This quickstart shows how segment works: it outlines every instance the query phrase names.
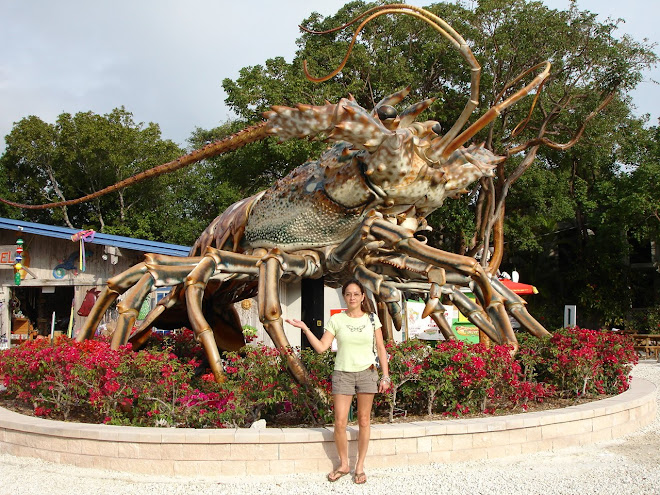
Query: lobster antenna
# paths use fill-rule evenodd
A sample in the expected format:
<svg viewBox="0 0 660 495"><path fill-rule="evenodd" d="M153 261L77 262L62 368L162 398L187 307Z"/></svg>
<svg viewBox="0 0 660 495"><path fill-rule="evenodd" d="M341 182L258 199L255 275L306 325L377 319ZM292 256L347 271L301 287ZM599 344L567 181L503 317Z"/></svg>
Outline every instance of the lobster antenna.
<svg viewBox="0 0 660 495"><path fill-rule="evenodd" d="M23 209L38 210L75 205L88 201L135 184L149 178L156 177L179 169L208 158L237 149L250 143L269 136L266 130L267 121L246 128L225 138L212 142L201 148L174 160L141 172L98 191L75 199L38 205L30 205L13 202L0 197L0 202Z"/></svg>
<svg viewBox="0 0 660 495"><path fill-rule="evenodd" d="M325 31L313 31L306 28L302 30L315 34L323 34L333 32L351 25L366 17L356 29L343 60L337 68L329 74L323 77L316 78L309 73L306 60L303 61L303 70L307 78L314 82L321 82L326 81L339 73L347 62L354 45L359 34L366 24L376 17L387 14L403 14L412 16L424 21L444 37L449 40L471 67L471 90L470 97L457 121L445 135L434 140L433 149L435 153L442 153L446 147L459 133L478 104L481 68L468 45L461 35L457 32L444 20L430 12L418 7L402 4L391 4L370 9L342 26Z"/></svg>
<svg viewBox="0 0 660 495"><path fill-rule="evenodd" d="M531 82L502 102L493 106L483 115L469 127L458 136L448 145L443 149L439 149L433 142L431 148L437 153L441 153L442 158L447 158L450 154L464 144L499 115L501 112L529 94L533 89L538 87L548 78L551 65L549 61L544 61L526 70L509 83L502 92L497 96L499 100L505 91L531 72L543 66L545 66L542 72L537 75Z"/></svg>

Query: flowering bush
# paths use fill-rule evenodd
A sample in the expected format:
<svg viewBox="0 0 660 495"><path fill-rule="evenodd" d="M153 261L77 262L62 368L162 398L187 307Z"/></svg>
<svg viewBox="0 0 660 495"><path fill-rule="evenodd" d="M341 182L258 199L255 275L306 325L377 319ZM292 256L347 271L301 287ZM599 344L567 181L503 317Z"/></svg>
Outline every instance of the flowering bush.
<svg viewBox="0 0 660 495"><path fill-rule="evenodd" d="M273 420L279 417L287 416L289 422L306 423L325 423L330 417L331 371L334 364L334 355L328 351L320 356L312 351L302 352L302 359L309 371L312 382L318 386L307 387L296 382L287 368L286 361L287 353L293 353L292 348L284 352L277 349L261 345L245 347L240 353L227 353L225 370L228 376L227 386L234 392L236 403L246 414L242 425L249 425L259 419Z"/></svg>
<svg viewBox="0 0 660 495"><path fill-rule="evenodd" d="M397 400L401 398L401 392L405 396L416 395L417 387L412 384L419 381L429 349L427 345L421 342L415 340L403 342L397 345L392 342L386 343L386 350L388 354L388 360L391 383L390 389L385 395L384 399L388 406L389 422L393 421L394 415L397 408ZM406 387L406 383L411 386Z"/></svg>
<svg viewBox="0 0 660 495"><path fill-rule="evenodd" d="M507 409L514 410L519 406L526 411L530 402L543 402L545 398L555 395L556 391L554 385L544 382L538 381L532 376L526 376L519 360L512 357L510 346L494 346L489 349L486 374L484 381L487 385L482 411L487 412L494 412L499 409Z"/></svg>
<svg viewBox="0 0 660 495"><path fill-rule="evenodd" d="M0 353L0 372L3 376L3 381L8 393L19 399L33 404L36 415L47 416L54 412L58 413L66 420L74 409L87 398L85 384L77 378L78 364L83 354L95 354L98 347L104 344L90 341L85 347L52 346L45 338L26 342L22 345Z"/></svg>
<svg viewBox="0 0 660 495"><path fill-rule="evenodd" d="M217 384L210 373L204 374L201 351L190 331L167 337L152 339L148 350L135 352L128 345L112 351L107 340L76 342L63 336L52 344L46 339L31 341L0 353L0 374L7 389L5 397L31 404L35 415L65 419L72 418L123 425L209 428L247 426L258 419L289 424L323 424L331 421L331 377L335 355L328 351L320 355L310 350L300 351L300 357L309 372L311 386L302 386L294 380L286 365L288 353L261 345L246 346L241 353L225 353L226 383ZM419 341L386 344L392 385L388 393L376 397L376 410L385 412L391 421L401 410L416 414L441 414L455 416L479 412L511 411L551 397L581 397L620 393L628 388L631 368L638 361L632 342L624 336L579 328L561 329L544 340L520 334L520 349L514 359L510 347L475 345L459 341L441 342L434 347Z"/></svg>
<svg viewBox="0 0 660 495"><path fill-rule="evenodd" d="M554 385L563 397L582 397L603 394L618 394L628 389L631 369L639 361L632 340L627 336L604 331L597 331L575 327L558 330L554 333L546 345L539 347L535 366L546 381Z"/></svg>
<svg viewBox="0 0 660 495"><path fill-rule="evenodd" d="M152 333L145 345L142 349L149 350L167 350L181 359L195 359L200 360L203 355L203 350L201 345L194 337L193 331L185 327L184 329L176 331L172 331L166 334Z"/></svg>
<svg viewBox="0 0 660 495"><path fill-rule="evenodd" d="M261 418L263 413L271 416L291 409L290 395L293 387L293 380L286 369L285 358L278 349L261 345L256 347L246 347L244 357L235 352L226 354L227 364L224 369L228 376L230 387L236 391L236 397L247 413L244 421L248 425Z"/></svg>
<svg viewBox="0 0 660 495"><path fill-rule="evenodd" d="M124 346L117 350L111 350L106 340L89 340L79 343L61 336L53 345L45 339L26 342L22 345L0 353L0 371L9 396L32 404L36 415L66 418L73 412L92 421L140 426L175 426L186 425L191 417L209 404L214 406L213 414L205 421L195 420L198 426L224 426L223 415L233 408L231 395L198 390L193 387L195 360L183 360L168 351L133 352L130 346Z"/></svg>
<svg viewBox="0 0 660 495"><path fill-rule="evenodd" d="M520 363L511 357L510 347L494 346L490 347L454 340L441 342L433 348L424 343L412 341L389 346L391 376L393 385L389 392L390 416L392 420L392 408L395 404L413 413L430 415L436 413L454 416L480 412L493 412L499 409L512 409L519 405L525 410L529 401L541 401L552 393L552 387L522 380ZM397 392L405 382L408 387L407 393L401 394L397 403Z"/></svg>

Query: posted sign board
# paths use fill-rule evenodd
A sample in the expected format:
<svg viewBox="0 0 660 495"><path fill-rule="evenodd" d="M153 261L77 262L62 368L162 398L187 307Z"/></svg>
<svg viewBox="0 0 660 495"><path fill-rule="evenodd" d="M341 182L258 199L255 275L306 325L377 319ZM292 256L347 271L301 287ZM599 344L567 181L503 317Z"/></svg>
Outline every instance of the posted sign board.
<svg viewBox="0 0 660 495"><path fill-rule="evenodd" d="M422 314L426 303L412 300L407 300L406 304L408 324L408 338L420 338L424 340L436 340L443 339L436 324L430 317L422 318ZM451 324L451 307L445 305L445 311L444 316Z"/></svg>
<svg viewBox="0 0 660 495"><path fill-rule="evenodd" d="M406 302L407 309L408 327L408 337L426 340L443 340L444 338L435 323L430 317L424 318L421 317L425 306L424 302L412 300ZM479 342L479 337L478 328L474 325L453 305L444 305L444 316L457 339L475 343ZM466 293L467 297L474 298L471 293Z"/></svg>
<svg viewBox="0 0 660 495"><path fill-rule="evenodd" d="M14 259L16 250L16 245L0 245L0 268L13 268L15 261Z"/></svg>

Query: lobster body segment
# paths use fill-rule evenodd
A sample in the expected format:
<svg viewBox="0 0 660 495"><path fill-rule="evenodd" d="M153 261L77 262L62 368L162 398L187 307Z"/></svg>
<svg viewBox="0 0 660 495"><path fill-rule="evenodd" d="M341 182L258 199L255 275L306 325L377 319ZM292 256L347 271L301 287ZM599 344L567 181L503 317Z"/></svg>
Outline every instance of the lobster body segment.
<svg viewBox="0 0 660 495"><path fill-rule="evenodd" d="M325 153L319 160L307 163L297 168L288 176L281 179L263 194L253 207L246 225L243 248L263 247L268 248L279 247L286 250L309 249L338 244L346 238L362 220L368 208L376 198L368 186L355 157L340 163L343 146L337 145Z"/></svg>

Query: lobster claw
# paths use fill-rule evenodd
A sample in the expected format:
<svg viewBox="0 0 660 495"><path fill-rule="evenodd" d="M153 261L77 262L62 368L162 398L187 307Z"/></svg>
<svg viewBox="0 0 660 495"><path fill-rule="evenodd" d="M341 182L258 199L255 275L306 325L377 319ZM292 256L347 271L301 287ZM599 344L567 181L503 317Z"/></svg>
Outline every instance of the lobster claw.
<svg viewBox="0 0 660 495"><path fill-rule="evenodd" d="M433 282L430 287L429 294L424 310L422 314L422 318L426 318L431 314L441 309L443 309L440 301L441 291L441 286L439 283ZM444 270L442 270L443 274L442 274L444 279Z"/></svg>
<svg viewBox="0 0 660 495"><path fill-rule="evenodd" d="M402 319L402 315L401 308L399 304L395 302L387 302L388 312L392 319L394 326L398 332L401 330L403 322Z"/></svg>

